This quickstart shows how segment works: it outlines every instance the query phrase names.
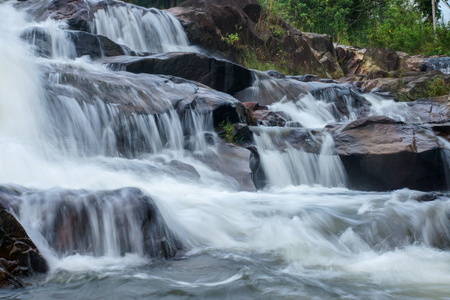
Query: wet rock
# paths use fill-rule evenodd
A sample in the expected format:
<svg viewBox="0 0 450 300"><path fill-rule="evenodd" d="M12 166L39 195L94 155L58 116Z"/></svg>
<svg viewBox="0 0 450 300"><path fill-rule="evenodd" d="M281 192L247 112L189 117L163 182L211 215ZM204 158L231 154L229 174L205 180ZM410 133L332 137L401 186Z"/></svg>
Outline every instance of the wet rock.
<svg viewBox="0 0 450 300"><path fill-rule="evenodd" d="M450 95L445 96L426 99L423 99L408 103L408 104L413 110L416 115L420 117L421 121L425 123L444 123L450 121Z"/></svg>
<svg viewBox="0 0 450 300"><path fill-rule="evenodd" d="M23 277L29 276L35 273L44 273L48 271L48 265L45 259L41 254L22 226L10 212L2 205L0 209L0 287L5 288L16 288L24 286ZM0 190L0 198L4 199L3 203L11 196Z"/></svg>
<svg viewBox="0 0 450 300"><path fill-rule="evenodd" d="M252 172L252 179L254 184L257 189L261 189L267 186L267 180L266 175L262 166L260 156L256 147L254 146L250 146L246 148L251 152L250 161L250 168Z"/></svg>
<svg viewBox="0 0 450 300"><path fill-rule="evenodd" d="M364 116L370 104L366 99L352 89L346 86L342 85L332 85L328 84L326 85L319 85L313 90L311 90L311 94L317 99L319 99L328 103L333 103L333 111L334 117L338 120L342 120L345 118L349 118L351 112L356 112L358 117Z"/></svg>
<svg viewBox="0 0 450 300"><path fill-rule="evenodd" d="M233 94L251 86L253 81L252 73L250 70L226 60L222 60L197 53L168 53L170 54L159 55L143 58L139 58L126 62L122 63L125 70L134 73L160 74L165 75L171 75L202 83L216 90L230 94Z"/></svg>
<svg viewBox="0 0 450 300"><path fill-rule="evenodd" d="M336 153L339 154L346 169L353 188L363 190L385 191L406 188L428 191L433 190L441 190L445 188L445 167L441 154L441 149L436 137L425 130L414 125L410 125L395 121L386 117L370 117L363 118L343 126L333 132L336 149Z"/></svg>
<svg viewBox="0 0 450 300"><path fill-rule="evenodd" d="M87 1L79 0L58 0L50 1L28 0L29 1L24 1L18 4L18 7L26 10L38 21L43 21L49 18L57 20L66 20L70 29L76 30L89 31L89 23L92 19L94 11L93 12Z"/></svg>
<svg viewBox="0 0 450 300"><path fill-rule="evenodd" d="M136 55L127 47L123 45L119 45L108 38L104 36L92 34L86 32L78 31L68 31L67 33L69 37L70 37L74 44L77 57L88 55L92 58L106 57L113 56L118 56L127 54L130 55Z"/></svg>
<svg viewBox="0 0 450 300"><path fill-rule="evenodd" d="M243 105L251 111L253 112L259 110L268 110L268 107L264 105L261 105L257 102L244 102Z"/></svg>
<svg viewBox="0 0 450 300"><path fill-rule="evenodd" d="M285 75L277 71L273 70L269 70L265 72L265 73L271 77L278 79L282 79L286 77Z"/></svg>
<svg viewBox="0 0 450 300"><path fill-rule="evenodd" d="M248 110L236 99L226 94L216 92L216 93L203 89L197 89L195 95L192 97L185 97L177 103L175 107L180 115L182 115L193 111L197 114L204 115L212 114L213 122L213 127L219 127L220 124L229 122L234 123L253 123L249 118L252 116L248 114Z"/></svg>
<svg viewBox="0 0 450 300"><path fill-rule="evenodd" d="M267 110L258 110L253 112L254 117L256 118L259 125L274 127L274 126L283 127L284 127L287 121L285 117L280 115L280 113Z"/></svg>
<svg viewBox="0 0 450 300"><path fill-rule="evenodd" d="M182 247L181 243L168 228L153 200L135 188L124 188L119 190L109 191L93 191L56 189L44 191L29 191L21 197L26 198L40 209L43 217L40 231L51 247L60 255L71 253L92 254L98 256L109 254L120 255L131 253L145 254L153 258L172 258Z"/></svg>
<svg viewBox="0 0 450 300"><path fill-rule="evenodd" d="M234 184L236 188L242 191L256 191L256 189L252 177L252 171L250 168L251 152L245 148L224 142L223 140L219 140L217 144L217 153L207 153L198 157L198 159L216 171L228 176L233 181L229 184Z"/></svg>
<svg viewBox="0 0 450 300"><path fill-rule="evenodd" d="M234 139L237 144L242 145L247 145L253 143L253 133L248 125L243 123L239 123L234 125L235 129L235 137Z"/></svg>
<svg viewBox="0 0 450 300"><path fill-rule="evenodd" d="M289 78L302 82L321 82L321 78L317 75L311 74L305 74L307 75L294 76L290 76Z"/></svg>
<svg viewBox="0 0 450 300"><path fill-rule="evenodd" d="M196 169L191 165L182 162L177 160L171 160L168 165L173 171L172 171L174 175L183 176L187 178L192 178L196 179L200 178L200 175Z"/></svg>
<svg viewBox="0 0 450 300"><path fill-rule="evenodd" d="M249 102L256 102L264 106L273 104L283 99L287 101L296 101L313 89L311 85L288 77L282 79L278 79L268 76L265 74L259 74L260 78L254 82L252 86L234 95L234 97L244 103Z"/></svg>
<svg viewBox="0 0 450 300"><path fill-rule="evenodd" d="M323 133L320 131L313 131L303 128L295 128L285 127L283 128L278 128L273 131L270 130L266 132L270 138L274 148L275 149L282 152L286 150L289 146L290 147L310 153L318 154L320 153L323 137ZM261 134L259 128L253 128L254 133L258 136Z"/></svg>
<svg viewBox="0 0 450 300"><path fill-rule="evenodd" d="M46 29L37 27L32 28L28 29L21 34L21 38L33 46L34 54L40 57L48 58L52 56L52 40L50 34Z"/></svg>

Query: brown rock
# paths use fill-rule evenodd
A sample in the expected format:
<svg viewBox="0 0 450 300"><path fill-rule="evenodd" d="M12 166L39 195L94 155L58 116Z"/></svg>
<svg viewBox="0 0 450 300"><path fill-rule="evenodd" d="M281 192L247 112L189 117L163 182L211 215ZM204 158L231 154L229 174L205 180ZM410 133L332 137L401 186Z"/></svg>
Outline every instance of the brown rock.
<svg viewBox="0 0 450 300"><path fill-rule="evenodd" d="M25 276L29 276L36 272L43 273L48 271L48 267L47 263L35 245L31 240L25 230L12 214L7 211L2 205L0 208L0 287L7 287L12 288L22 287L24 284L21 278Z"/></svg>
<svg viewBox="0 0 450 300"><path fill-rule="evenodd" d="M303 32L302 37L308 44L312 49L315 56L322 66L326 69L330 76L332 75L343 76L343 71L341 67L338 62L337 58L336 51L333 44L333 40L331 36L324 34L320 34L314 33Z"/></svg>
<svg viewBox="0 0 450 300"><path fill-rule="evenodd" d="M435 136L416 126L397 122L386 117L370 117L360 119L349 124L334 132L334 137L336 148L336 153L340 155L346 169L353 188L365 190L391 190L405 188L424 190L440 190L445 188L445 167L440 154L442 150Z"/></svg>

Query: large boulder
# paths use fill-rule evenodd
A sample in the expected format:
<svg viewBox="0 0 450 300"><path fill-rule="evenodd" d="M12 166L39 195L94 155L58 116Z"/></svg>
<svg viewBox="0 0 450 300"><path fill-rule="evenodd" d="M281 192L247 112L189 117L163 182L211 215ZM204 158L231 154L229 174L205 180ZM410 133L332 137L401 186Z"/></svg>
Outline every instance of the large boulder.
<svg viewBox="0 0 450 300"><path fill-rule="evenodd" d="M360 119L332 130L336 148L335 153L339 154L347 171L352 187L356 189L383 191L407 188L427 191L432 190L441 190L446 188L445 171L445 164L441 154L442 150L436 136L419 127L395 121L386 117L370 117Z"/></svg>
<svg viewBox="0 0 450 300"><path fill-rule="evenodd" d="M377 77L377 72L390 72L398 69L400 61L399 53L389 49L375 48L360 48L338 45L336 49L337 56L345 76L351 76L357 74L361 74L368 75L372 77Z"/></svg>
<svg viewBox="0 0 450 300"><path fill-rule="evenodd" d="M11 192L12 190L1 188L0 193L0 223L0 287L5 288L16 288L24 286L23 277L32 275L36 272L41 273L47 272L49 268L47 262L28 235L23 227L4 205L9 205L9 198L16 197L16 192Z"/></svg>
<svg viewBox="0 0 450 300"><path fill-rule="evenodd" d="M303 32L302 37L308 44L311 48L315 56L327 72L329 72L332 77L342 77L344 74L342 69L338 62L335 47L334 49L333 39L330 35L304 32Z"/></svg>
<svg viewBox="0 0 450 300"><path fill-rule="evenodd" d="M257 41L261 42L255 27L255 22L259 21L259 16L260 6L256 0L237 1L231 0L222 1L222 0L189 0L176 7L167 10L178 18L186 29L190 39L194 43L205 47L213 51L222 51L227 48L227 42L224 40L227 35L239 32L240 38L247 42ZM249 16L246 11L251 15Z"/></svg>
<svg viewBox="0 0 450 300"><path fill-rule="evenodd" d="M174 257L177 251L183 248L178 238L169 230L156 205L151 198L135 188L125 188L117 190L107 191L68 190L62 189L40 190L27 190L22 188L14 195L5 195L12 201L19 202L16 206L17 214L21 213L21 202L27 203L28 208L37 211L42 218L38 229L47 242L57 254L64 256L68 253L74 253L91 254L96 256L109 255L122 255L129 253L145 254L153 258L169 258ZM2 257L5 257L7 251L11 251L12 260L22 259L37 271L46 271L46 263L42 261L33 243L23 237L24 231L15 225L11 217L0 211L1 217L0 224L8 236L2 239ZM22 269L27 274L29 269Z"/></svg>
<svg viewBox="0 0 450 300"><path fill-rule="evenodd" d="M155 55L142 58L129 59L121 63L117 62L113 64L119 65L125 70L129 72L136 73L171 75L202 83L216 90L230 94L234 94L242 90L251 86L253 82L253 75L251 71L243 67L226 60L218 59L197 53L169 53L167 54Z"/></svg>
<svg viewBox="0 0 450 300"><path fill-rule="evenodd" d="M242 60L242 53L247 53L251 56L258 57L264 56L263 61L269 57L278 60L284 64L290 73L304 74L323 69L331 74L335 71L329 71L326 66L321 64L306 40L302 38L302 33L281 19L277 20L277 24L273 26L274 30L266 28L257 27L261 13L260 4L255 0L238 1L234 0L188 0L180 5L167 10L178 18L185 28L190 40L193 44L201 46L211 51L227 52L233 59L239 56ZM231 35L238 39L237 44L230 40Z"/></svg>

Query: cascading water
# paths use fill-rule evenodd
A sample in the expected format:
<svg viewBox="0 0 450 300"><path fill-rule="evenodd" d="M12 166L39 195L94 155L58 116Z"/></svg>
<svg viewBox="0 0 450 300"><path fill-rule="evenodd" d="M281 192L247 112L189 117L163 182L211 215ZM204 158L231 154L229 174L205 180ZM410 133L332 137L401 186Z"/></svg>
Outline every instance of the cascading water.
<svg viewBox="0 0 450 300"><path fill-rule="evenodd" d="M123 6L114 6L99 10L95 13L94 20L92 24L92 32L98 34L106 36L118 43L126 45L134 50L153 53L172 52L178 51L185 52L196 52L196 47L190 46L186 35L181 25L172 15L156 9L145 10L125 5Z"/></svg>
<svg viewBox="0 0 450 300"><path fill-rule="evenodd" d="M47 276L28 279L29 287L14 291L1 291L4 298L139 298L160 297L229 298L414 299L445 298L449 295L450 267L450 200L447 194L434 194L435 201L418 202L429 194L406 190L382 193L360 192L346 189L346 178L338 157L332 154L332 138L318 130L330 122L346 122L356 117L349 104L347 115L337 114L333 104L305 92L295 94L295 102L285 101L271 105L272 110L283 111L302 128L256 128L256 140L271 186L260 192L239 192L230 178L197 159L209 152L217 154L211 114L198 114L192 106L180 114L179 100L203 88L187 83L176 83L165 77L114 72L85 58L75 59L60 54L37 58L19 37L32 25L9 3L0 3L0 185L0 200L8 202L31 237L49 261L51 270ZM187 251L183 260L160 261L156 258L173 256L180 249ZM303 150L290 140L288 134L304 136ZM374 103L371 114L385 114Z"/></svg>
<svg viewBox="0 0 450 300"><path fill-rule="evenodd" d="M424 64L427 70L436 70L440 71L445 74L450 74L450 57L440 57L436 58L431 58L425 59Z"/></svg>

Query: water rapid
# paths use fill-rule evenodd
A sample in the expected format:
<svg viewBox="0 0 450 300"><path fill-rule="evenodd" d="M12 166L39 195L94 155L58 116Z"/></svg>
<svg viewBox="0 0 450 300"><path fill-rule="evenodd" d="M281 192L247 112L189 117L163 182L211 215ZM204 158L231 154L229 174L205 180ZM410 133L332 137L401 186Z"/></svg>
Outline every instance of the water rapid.
<svg viewBox="0 0 450 300"><path fill-rule="evenodd" d="M447 193L433 193L434 201L421 202L430 195L406 189L390 192L363 192L349 189L348 178L339 156L335 154L332 136L322 130L328 123L346 123L358 117L354 96L349 95L340 111L330 95L339 87L323 84L327 92L315 93L317 86L302 83L302 92L290 81L290 94L278 90L270 109L284 113L294 127L253 127L255 142L267 182L261 191L242 191L237 178L224 171L227 165L222 144L214 130L213 114L200 111L202 96L236 104L233 97L187 82L174 80L167 76L136 74L111 70L88 57L75 58L71 51L71 39L65 33L66 25L51 20L35 23L8 1L0 4L0 174L0 201L7 203L48 261L51 271L47 274L26 279L27 288L1 291L1 298L79 299L172 298L399 299L445 299L450 292L450 199ZM152 10L143 15L135 8L121 6L97 11L92 32L102 34L137 51L162 52L184 50L189 45L176 20L162 11ZM390 115L396 120L414 123L421 119L405 106L364 95L371 104L370 115ZM49 30L59 46L48 56L35 56L36 47L19 37L36 25ZM287 85L263 83L267 87L259 95L269 94L272 88ZM299 145L288 135L302 136L309 146ZM226 145L225 150L232 151L235 146Z"/></svg>

